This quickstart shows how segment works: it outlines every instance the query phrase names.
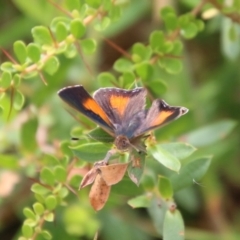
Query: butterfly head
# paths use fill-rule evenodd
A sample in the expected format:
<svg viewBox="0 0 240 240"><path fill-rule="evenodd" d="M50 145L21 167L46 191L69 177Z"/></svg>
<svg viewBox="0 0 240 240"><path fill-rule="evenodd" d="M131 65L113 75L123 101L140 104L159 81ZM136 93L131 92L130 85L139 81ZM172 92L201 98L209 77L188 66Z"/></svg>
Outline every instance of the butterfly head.
<svg viewBox="0 0 240 240"><path fill-rule="evenodd" d="M126 136L120 135L116 137L114 143L114 144L117 148L117 149L121 151L125 151L129 150L129 149L131 145L130 141L129 140Z"/></svg>

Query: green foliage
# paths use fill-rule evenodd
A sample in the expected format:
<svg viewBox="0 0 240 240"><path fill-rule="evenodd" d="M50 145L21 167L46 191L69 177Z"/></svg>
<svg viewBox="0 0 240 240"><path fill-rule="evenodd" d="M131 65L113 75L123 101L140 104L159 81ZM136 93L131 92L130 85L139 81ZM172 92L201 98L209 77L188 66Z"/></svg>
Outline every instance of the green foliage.
<svg viewBox="0 0 240 240"><path fill-rule="evenodd" d="M123 54L112 63L112 69L95 75L106 53L100 51L104 43L103 38L114 35L115 40L121 32L133 25L134 32L138 33L138 25L133 24L152 9L152 1L68 0L51 2L38 0L34 4L21 0L13 1L22 13L3 34L0 32L0 44L8 60L0 64L0 121L1 125L0 184L18 181L21 192L26 189L23 175L35 180L31 187L30 201L24 201L22 220L19 240L93 238L98 228L102 239L110 240L117 235L119 239L139 239L150 240L157 235L165 240L192 239L191 232L196 236L200 234L183 222L184 217L176 207L175 201L187 212L197 214L197 209L201 209L198 196L193 190L208 171L212 161L210 155L215 154L212 168L206 178L207 188L200 190L205 201L211 206L211 197L221 199L218 176L219 172L237 187L239 179L237 164L230 159L237 159L239 142L236 119L240 118L237 87L239 77L238 62L240 50L239 46L239 1L234 1L227 7L220 1L181 1L177 10L167 6L159 10L159 16L164 26L151 25L151 29L143 28L145 42L131 42L131 47L126 51L110 41L109 47L119 51ZM76 115L76 119L80 119L81 126L72 130L72 136L80 139L69 142L71 126L73 122L56 99L57 92L61 87L76 84L75 79L92 91L98 87L109 87L132 88L143 85L148 91L147 105L156 98L165 97L169 102L189 107L190 111L188 115L156 132L156 139L151 135L146 141L146 153L133 151L129 153L115 154L110 158L109 167L112 162L128 163L127 173L118 184L106 186L112 191L105 207L97 216L90 207L88 197L89 190L82 189L79 194L75 192L85 174L90 172L94 163L102 161L113 146L114 138L100 128L94 129L90 122ZM188 51L190 38L193 45L199 41L202 49L207 44L205 39L221 29L222 54L227 58L237 63L233 68L225 61L210 72L192 74L198 68L202 61L216 54L215 59L220 59L220 50L206 51L203 56L190 59L191 54L196 54L200 50ZM136 213L125 206L126 202L133 208L146 208L149 214L144 220L148 223L143 230L137 227L143 225ZM222 15L222 20L214 16L208 21L202 19L199 13L207 11L213 7L217 8ZM93 190L99 182L94 182L96 176L103 176L103 169L97 168L96 175L90 176ZM114 176L105 169L105 176L112 183ZM5 171L16 174L16 180L12 177L4 178ZM234 226L228 225L232 233L226 233L229 240L234 234ZM148 228L150 221L154 225L156 232ZM16 198L12 191L11 186L7 194ZM29 33L26 37L20 34L20 30ZM197 81L191 79L190 74L198 77ZM12 48L13 56L5 50ZM0 203L0 208L4 207L4 198ZM125 39L130 39L132 35L125 34ZM59 226L53 229L55 219ZM121 209L117 215L114 209ZM181 14L182 9L190 10ZM31 32L33 41L29 42ZM226 115L229 119L222 120ZM16 210L19 205L16 200ZM28 22L35 22L31 26Z"/></svg>
<svg viewBox="0 0 240 240"><path fill-rule="evenodd" d="M169 179L165 178L166 177L159 176L158 188L159 192L164 199L171 199L173 196L173 190L170 182Z"/></svg>
<svg viewBox="0 0 240 240"><path fill-rule="evenodd" d="M82 159L87 161L94 162L105 157L106 153L109 149L109 146L105 145L107 144L99 143L86 143L88 144L83 144L75 146L72 146L71 148L76 156ZM91 150L89 153L89 149L91 149Z"/></svg>
<svg viewBox="0 0 240 240"><path fill-rule="evenodd" d="M150 146L148 150L154 158L155 159L160 163L166 167L172 170L177 172L180 170L181 164L179 160L168 151L163 148L159 145L152 145L154 146Z"/></svg>
<svg viewBox="0 0 240 240"><path fill-rule="evenodd" d="M81 46L83 50L84 53L89 55L94 53L96 50L97 44L95 40L93 39L85 39L81 41Z"/></svg>
<svg viewBox="0 0 240 240"><path fill-rule="evenodd" d="M30 59L34 62L37 63L40 59L41 51L40 47L36 44L34 43L30 43L27 47L27 54Z"/></svg>
<svg viewBox="0 0 240 240"><path fill-rule="evenodd" d="M13 44L14 52L16 56L22 65L26 60L27 56L27 52L26 47L24 42L20 41L17 41Z"/></svg>
<svg viewBox="0 0 240 240"><path fill-rule="evenodd" d="M178 210L172 212L168 210L166 213L165 220L164 218L163 233L163 238L167 240L175 240L173 239L179 240L183 240L184 238L184 223L181 214Z"/></svg>
<svg viewBox="0 0 240 240"><path fill-rule="evenodd" d="M70 26L70 30L74 37L77 38L81 38L85 33L86 29L82 22L78 19L75 19L71 21Z"/></svg>
<svg viewBox="0 0 240 240"><path fill-rule="evenodd" d="M53 172L49 169L49 168L46 167L42 168L40 175L40 177L41 181L49 185L54 185L54 182L55 180Z"/></svg>
<svg viewBox="0 0 240 240"><path fill-rule="evenodd" d="M209 167L211 162L211 157L205 157L193 161L189 163L182 167L178 175L172 175L170 178L171 181L173 186L173 189L176 191L188 186L190 186L193 181L196 182L200 181L205 174Z"/></svg>
<svg viewBox="0 0 240 240"><path fill-rule="evenodd" d="M129 200L128 203L132 208L136 208L145 207L145 208L149 207L150 203L150 198L146 195L141 195Z"/></svg>
<svg viewBox="0 0 240 240"><path fill-rule="evenodd" d="M115 62L113 67L116 71L121 72L131 72L133 67L133 65L131 61L127 59L121 58L119 59Z"/></svg>
<svg viewBox="0 0 240 240"><path fill-rule="evenodd" d="M38 125L38 121L37 118L31 118L33 119L29 119L26 123L23 124L21 131L21 142L23 149L27 151L32 152L37 149L36 134L37 129ZM28 140L31 139L31 141Z"/></svg>
<svg viewBox="0 0 240 240"><path fill-rule="evenodd" d="M49 57L49 59L45 62L43 70L44 69L48 74L52 75L57 72L57 71L59 67L59 62L57 58L52 56L53 57Z"/></svg>

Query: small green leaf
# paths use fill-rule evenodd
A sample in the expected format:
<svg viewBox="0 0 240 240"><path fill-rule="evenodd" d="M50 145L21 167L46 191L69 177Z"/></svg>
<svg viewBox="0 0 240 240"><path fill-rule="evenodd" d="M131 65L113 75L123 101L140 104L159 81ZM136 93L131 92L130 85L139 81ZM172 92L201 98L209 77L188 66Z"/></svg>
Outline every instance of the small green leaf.
<svg viewBox="0 0 240 240"><path fill-rule="evenodd" d="M16 70L13 63L11 62L5 61L7 62L2 63L1 66L1 70L4 72L11 72L9 73L13 72L16 72Z"/></svg>
<svg viewBox="0 0 240 240"><path fill-rule="evenodd" d="M179 73L182 69L183 65L182 67L182 61L178 59L170 58L160 58L158 62L161 67L165 68L166 71L171 74L175 74Z"/></svg>
<svg viewBox="0 0 240 240"><path fill-rule="evenodd" d="M163 229L163 239L166 240L183 240L185 239L184 235L185 235L184 227L184 223L180 212L177 210L176 210L172 212L169 209L166 213L164 220Z"/></svg>
<svg viewBox="0 0 240 240"><path fill-rule="evenodd" d="M50 56L52 57L49 57L47 61L45 62L43 70L44 69L48 74L52 75L56 73L58 69L60 64L58 58L54 56Z"/></svg>
<svg viewBox="0 0 240 240"><path fill-rule="evenodd" d="M60 22L61 23L66 24L64 25L68 28L70 26L71 18L62 16L61 17L57 17L53 18L53 19L50 26L52 30L56 32L57 26Z"/></svg>
<svg viewBox="0 0 240 240"><path fill-rule="evenodd" d="M54 156L49 154L44 154L44 155L41 159L43 165L46 166L50 166L48 167L52 166L55 166L59 164L59 160Z"/></svg>
<svg viewBox="0 0 240 240"><path fill-rule="evenodd" d="M38 216L35 220L31 219L26 219L24 222L24 224L29 225L31 227L35 227L37 225L38 221L37 222Z"/></svg>
<svg viewBox="0 0 240 240"><path fill-rule="evenodd" d="M141 57L137 54L132 54L132 60L134 63L138 63L142 61Z"/></svg>
<svg viewBox="0 0 240 240"><path fill-rule="evenodd" d="M28 218L34 220L36 219L36 216L34 212L29 208L25 207L23 210L23 212L26 218Z"/></svg>
<svg viewBox="0 0 240 240"><path fill-rule="evenodd" d="M191 22L189 23L185 26L186 27L181 28L181 35L187 39L191 39L191 38L195 37L198 31L198 28L195 23Z"/></svg>
<svg viewBox="0 0 240 240"><path fill-rule="evenodd" d="M54 174L57 181L61 182L65 182L67 177L67 173L66 169L61 166L56 166L54 169Z"/></svg>
<svg viewBox="0 0 240 240"><path fill-rule="evenodd" d="M164 48L164 45L165 39L164 35L162 31L155 31L151 33L150 38L150 45L153 51L159 51L159 50Z"/></svg>
<svg viewBox="0 0 240 240"><path fill-rule="evenodd" d="M110 24L111 23L111 19L108 17L103 17L101 21L96 24L95 24L94 28L98 31L102 31L106 29Z"/></svg>
<svg viewBox="0 0 240 240"><path fill-rule="evenodd" d="M160 12L160 16L163 18L164 18L169 14L175 14L175 12L173 8L169 6L165 6L167 7L163 7Z"/></svg>
<svg viewBox="0 0 240 240"><path fill-rule="evenodd" d="M58 42L60 42L66 39L68 35L68 30L66 24L63 22L58 22L56 28L56 38Z"/></svg>
<svg viewBox="0 0 240 240"><path fill-rule="evenodd" d="M151 196L147 195L141 195L139 196L138 196L129 200L128 199L128 204L133 208L148 208L150 204L151 200Z"/></svg>
<svg viewBox="0 0 240 240"><path fill-rule="evenodd" d="M45 230L41 231L40 235L45 239L47 240L51 240L52 238L52 236L49 231Z"/></svg>
<svg viewBox="0 0 240 240"><path fill-rule="evenodd" d="M151 78L151 77L153 73L153 68L151 64L147 62L142 62L144 63L136 64L135 66L136 74L137 72L138 76L144 80L146 80L150 78Z"/></svg>
<svg viewBox="0 0 240 240"><path fill-rule="evenodd" d="M196 151L196 148L186 143L178 142L174 142L176 143L172 143L160 144L161 148L165 149L167 151L180 160L181 160L189 156L195 151Z"/></svg>
<svg viewBox="0 0 240 240"><path fill-rule="evenodd" d="M40 47L36 44L34 43L30 43L29 45L28 43L27 50L27 54L30 59L34 62L37 63L40 59L41 55L41 51Z"/></svg>
<svg viewBox="0 0 240 240"><path fill-rule="evenodd" d="M68 58L72 58L76 56L77 55L77 51L76 48L73 44L69 44L64 52L64 55Z"/></svg>
<svg viewBox="0 0 240 240"><path fill-rule="evenodd" d="M146 47L144 44L140 43L137 43L133 45L132 52L139 57L140 61L147 60L149 60L151 56L152 52L151 48L150 47Z"/></svg>
<svg viewBox="0 0 240 240"><path fill-rule="evenodd" d="M155 159L166 167L172 170L177 172L180 170L181 164L179 160L173 155L171 154L160 146L161 145L153 145L155 146L150 146L148 149L149 151Z"/></svg>
<svg viewBox="0 0 240 240"><path fill-rule="evenodd" d="M121 58L119 59L115 62L113 67L114 69L115 70L119 72L131 72L133 67L133 63L129 60L127 59Z"/></svg>
<svg viewBox="0 0 240 240"><path fill-rule="evenodd" d="M45 195L50 192L50 190L43 186L38 183L34 183L31 187L31 191L40 195Z"/></svg>
<svg viewBox="0 0 240 240"><path fill-rule="evenodd" d="M173 191L171 183L169 179L165 177L161 176L159 176L158 187L159 193L160 191L161 196L167 200L172 198L173 196Z"/></svg>
<svg viewBox="0 0 240 240"><path fill-rule="evenodd" d="M19 87L19 86L21 83L21 78L19 74L14 74L13 78L14 84L15 87Z"/></svg>
<svg viewBox="0 0 240 240"><path fill-rule="evenodd" d="M13 46L14 52L16 56L21 64L25 63L27 56L27 52L25 43L22 41L17 41L15 42L14 42Z"/></svg>
<svg viewBox="0 0 240 240"><path fill-rule="evenodd" d="M141 185L142 185L144 189L149 190L150 190L154 189L156 184L155 177L154 173L149 171L145 173L144 174L142 177L141 181Z"/></svg>
<svg viewBox="0 0 240 240"><path fill-rule="evenodd" d="M223 17L221 27L221 47L224 54L227 58L234 61L237 59L238 59L240 51L240 39L239 41L240 28L239 24L233 22L232 19L231 19L227 17Z"/></svg>
<svg viewBox="0 0 240 240"><path fill-rule="evenodd" d="M123 86L127 88L133 84L136 78L136 77L133 72L126 72L122 73L122 76L120 76L119 80L122 84Z"/></svg>
<svg viewBox="0 0 240 240"><path fill-rule="evenodd" d="M44 220L48 222L53 222L54 220L54 215L51 211L50 213L44 215Z"/></svg>
<svg viewBox="0 0 240 240"><path fill-rule="evenodd" d="M44 213L45 209L43 205L41 203L37 202L33 204L33 208L35 213L40 216L41 215Z"/></svg>
<svg viewBox="0 0 240 240"><path fill-rule="evenodd" d="M42 195L35 193L34 196L37 201L43 204L44 204L45 199L45 195Z"/></svg>
<svg viewBox="0 0 240 240"><path fill-rule="evenodd" d="M82 23L80 19L74 19L73 21L72 19L70 26L70 30L72 34L76 39L80 39L85 33L86 32L86 28L83 23Z"/></svg>
<svg viewBox="0 0 240 240"><path fill-rule="evenodd" d="M22 125L21 132L21 142L23 149L32 153L37 149L36 134L37 129L38 125L38 121L37 118L34 118L30 119Z"/></svg>
<svg viewBox="0 0 240 240"><path fill-rule="evenodd" d="M7 88L11 85L12 77L11 73L9 72L3 71L2 75L1 76L0 86L3 88Z"/></svg>
<svg viewBox="0 0 240 240"><path fill-rule="evenodd" d="M41 45L52 45L53 41L50 33L48 28L43 26L37 26L33 28L32 29L32 34L35 42L39 43Z"/></svg>
<svg viewBox="0 0 240 240"><path fill-rule="evenodd" d="M19 91L16 91L14 95L14 105L13 105L16 110L18 110L22 109L24 102L25 99L23 94Z"/></svg>
<svg viewBox="0 0 240 240"><path fill-rule="evenodd" d="M61 150L62 151L64 155L71 157L73 156L73 154L70 148L69 147L70 143L69 145L69 141L63 141L60 146Z"/></svg>
<svg viewBox="0 0 240 240"><path fill-rule="evenodd" d="M186 187L190 186L196 182L200 181L207 171L210 165L211 161L211 157L204 157L206 158L201 158L194 161L189 162L188 164L183 166L178 174L171 175L170 178L174 191L176 191Z"/></svg>
<svg viewBox="0 0 240 240"><path fill-rule="evenodd" d="M167 30L173 31L177 29L178 25L178 19L175 13L167 13L164 17L164 19L163 17Z"/></svg>
<svg viewBox="0 0 240 240"><path fill-rule="evenodd" d="M76 146L70 146L70 147L75 155L81 159L90 162L94 162L98 160L104 159L104 158L109 150L109 146L105 145L107 144L97 143L86 143L88 144L84 144Z"/></svg>
<svg viewBox="0 0 240 240"><path fill-rule="evenodd" d="M69 193L68 189L64 187L61 187L61 188L58 193L59 197L62 198L62 199L66 197Z"/></svg>
<svg viewBox="0 0 240 240"><path fill-rule="evenodd" d="M111 85L116 82L116 79L114 75L108 72L103 72L99 74L97 78L97 79L102 87L107 87Z"/></svg>
<svg viewBox="0 0 240 240"><path fill-rule="evenodd" d="M181 55L182 54L183 44L181 41L177 40L173 42L173 49L171 50L171 54L173 54L177 56Z"/></svg>
<svg viewBox="0 0 240 240"><path fill-rule="evenodd" d="M45 200L45 203L46 207L48 210L52 210L56 208L57 204L57 200L55 196L53 195L48 196Z"/></svg>
<svg viewBox="0 0 240 240"><path fill-rule="evenodd" d="M196 18L195 23L197 27L199 32L204 30L205 25L203 21L201 19L197 19Z"/></svg>
<svg viewBox="0 0 240 240"><path fill-rule="evenodd" d="M92 54L96 51L97 46L97 42L93 39L85 39L81 41L81 46L83 50L84 53L89 55Z"/></svg>
<svg viewBox="0 0 240 240"><path fill-rule="evenodd" d="M33 231L32 227L26 224L25 223L22 227L22 232L23 236L27 238L31 238L32 234L33 236Z"/></svg>
<svg viewBox="0 0 240 240"><path fill-rule="evenodd" d="M89 137L95 140L105 143L112 143L114 142L114 138L111 136L101 128L98 127L87 133L88 137Z"/></svg>
<svg viewBox="0 0 240 240"><path fill-rule="evenodd" d="M40 173L40 177L41 181L51 186L53 186L55 181L54 175L52 171L48 168L47 167L43 167Z"/></svg>
<svg viewBox="0 0 240 240"><path fill-rule="evenodd" d="M188 27L186 26L190 23L192 16L189 15L191 14L183 14L185 15L181 15L178 19L178 23L181 28L183 28Z"/></svg>

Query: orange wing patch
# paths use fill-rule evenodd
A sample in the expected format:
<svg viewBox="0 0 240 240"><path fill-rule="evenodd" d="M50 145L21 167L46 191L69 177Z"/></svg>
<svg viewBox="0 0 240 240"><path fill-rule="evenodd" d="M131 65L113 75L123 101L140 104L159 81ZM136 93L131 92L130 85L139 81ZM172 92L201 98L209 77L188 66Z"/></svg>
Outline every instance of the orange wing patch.
<svg viewBox="0 0 240 240"><path fill-rule="evenodd" d="M92 98L90 98L86 99L83 103L83 105L86 109L91 111L98 115L110 126L112 125L107 116L103 110Z"/></svg>
<svg viewBox="0 0 240 240"><path fill-rule="evenodd" d="M110 96L110 101L111 107L116 110L118 111L116 112L118 112L120 116L124 116L123 115L127 106L129 102L130 98L126 96L119 96L114 95Z"/></svg>
<svg viewBox="0 0 240 240"><path fill-rule="evenodd" d="M151 124L151 127L160 125L164 123L168 117L172 115L174 113L171 111L161 111L158 116L158 117L153 120Z"/></svg>

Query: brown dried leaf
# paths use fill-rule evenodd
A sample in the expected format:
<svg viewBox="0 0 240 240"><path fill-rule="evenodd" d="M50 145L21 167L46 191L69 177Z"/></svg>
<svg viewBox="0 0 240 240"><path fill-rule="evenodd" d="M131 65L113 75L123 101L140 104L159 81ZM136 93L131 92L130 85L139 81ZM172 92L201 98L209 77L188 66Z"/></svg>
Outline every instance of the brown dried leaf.
<svg viewBox="0 0 240 240"><path fill-rule="evenodd" d="M127 169L128 165L128 163L116 163L118 164L113 164L105 166L103 166L99 167L100 173L100 174L108 186L114 185L115 184L122 180L123 177Z"/></svg>
<svg viewBox="0 0 240 240"><path fill-rule="evenodd" d="M89 195L90 202L93 208L97 211L101 210L104 206L109 196L110 191L111 187L106 184L106 183L100 175L98 174L96 177L95 181L91 188Z"/></svg>
<svg viewBox="0 0 240 240"><path fill-rule="evenodd" d="M92 184L96 177L98 173L96 168L94 168L90 170L83 178L80 185L79 189L83 188L91 184Z"/></svg>
<svg viewBox="0 0 240 240"><path fill-rule="evenodd" d="M102 161L98 161L100 162L96 162L91 170L87 172L87 173L83 178L80 185L79 189L83 188L91 184L92 184L96 177L99 172L99 166L105 166L106 164L106 162Z"/></svg>

